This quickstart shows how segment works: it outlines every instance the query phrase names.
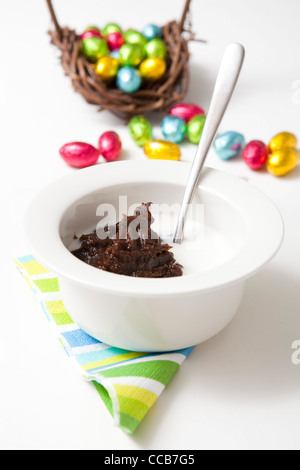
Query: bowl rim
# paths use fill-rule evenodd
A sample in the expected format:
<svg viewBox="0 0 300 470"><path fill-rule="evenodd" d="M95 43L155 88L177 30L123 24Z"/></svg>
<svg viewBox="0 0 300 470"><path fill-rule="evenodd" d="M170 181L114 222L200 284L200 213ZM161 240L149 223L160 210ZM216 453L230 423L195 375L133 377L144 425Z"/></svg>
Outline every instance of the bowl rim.
<svg viewBox="0 0 300 470"><path fill-rule="evenodd" d="M247 233L247 242L238 254L224 263L209 270L187 276L159 279L130 277L99 270L83 262L72 255L62 242L59 232L61 220L67 209L76 201L100 189L123 184L148 182L165 183L167 174L170 183L184 185L190 170L190 164L185 162L175 162L164 160L141 160L133 161L112 162L105 165L98 165L74 172L51 183L43 189L31 200L24 219L24 231L31 253L39 262L56 275L92 289L112 294L139 297L154 297L184 295L215 290L251 277L273 258L280 248L284 235L284 226L280 212L271 200L260 190L243 179L222 171L206 167L200 182L201 189L220 194L238 210L246 223Z"/></svg>

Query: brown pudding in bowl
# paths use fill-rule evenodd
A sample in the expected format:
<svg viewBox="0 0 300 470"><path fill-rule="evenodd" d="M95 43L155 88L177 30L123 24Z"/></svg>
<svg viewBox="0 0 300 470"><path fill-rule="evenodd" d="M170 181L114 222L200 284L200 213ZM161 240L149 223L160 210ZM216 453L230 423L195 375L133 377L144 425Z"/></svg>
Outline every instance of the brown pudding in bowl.
<svg viewBox="0 0 300 470"><path fill-rule="evenodd" d="M159 236L150 228L154 220L150 211L151 202L140 206L136 209L133 216L123 216L122 220L113 227L107 227L99 238L97 231L87 234L82 235L79 240L81 244L80 248L72 251L72 254L84 262L96 268L117 274L136 277L161 278L182 276L183 272L182 266L177 263L172 252L169 244L163 242Z"/></svg>

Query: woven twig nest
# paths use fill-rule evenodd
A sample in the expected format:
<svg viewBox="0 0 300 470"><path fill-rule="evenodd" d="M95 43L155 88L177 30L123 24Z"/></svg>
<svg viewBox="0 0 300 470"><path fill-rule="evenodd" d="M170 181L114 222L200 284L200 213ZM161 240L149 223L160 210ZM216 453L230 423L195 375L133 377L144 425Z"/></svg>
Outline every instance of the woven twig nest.
<svg viewBox="0 0 300 470"><path fill-rule="evenodd" d="M154 82L145 81L139 90L130 94L125 93L116 87L114 82L107 84L98 77L93 66L81 52L81 38L75 31L67 27L60 27L53 9L51 0L47 0L48 5L55 28L50 33L52 42L61 52L61 62L66 74L71 78L75 91L80 93L87 102L94 105L98 105L99 110L107 110L124 119L129 119L133 116L153 111L158 111L164 113L171 107L185 97L189 84L189 70L188 66L189 56L188 43L193 38L192 32L187 40L183 35L186 16L189 10L191 0L186 1L181 21L172 21L162 27L163 33L163 39L167 48L167 69L162 78Z"/></svg>

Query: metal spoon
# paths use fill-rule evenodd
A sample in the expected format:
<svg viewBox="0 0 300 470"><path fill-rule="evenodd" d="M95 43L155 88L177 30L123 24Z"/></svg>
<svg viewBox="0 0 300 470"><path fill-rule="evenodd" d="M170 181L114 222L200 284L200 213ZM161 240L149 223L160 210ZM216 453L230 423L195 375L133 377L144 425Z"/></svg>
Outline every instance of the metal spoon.
<svg viewBox="0 0 300 470"><path fill-rule="evenodd" d="M215 86L209 109L200 142L194 159L184 195L174 237L173 242L181 245L184 235L184 227L189 208L200 180L202 170L209 150L236 85L241 69L245 55L245 51L243 46L237 43L233 43L228 46L225 51L222 59Z"/></svg>

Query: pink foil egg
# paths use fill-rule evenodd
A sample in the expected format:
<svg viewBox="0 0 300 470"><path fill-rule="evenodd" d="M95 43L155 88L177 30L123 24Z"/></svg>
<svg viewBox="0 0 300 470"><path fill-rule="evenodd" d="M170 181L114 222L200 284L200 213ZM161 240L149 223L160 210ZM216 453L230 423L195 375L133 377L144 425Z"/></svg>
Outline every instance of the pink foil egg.
<svg viewBox="0 0 300 470"><path fill-rule="evenodd" d="M120 154L122 150L122 145L121 140L117 133L113 131L108 131L101 135L101 136L99 140L99 150L101 155L108 161L113 161L117 159Z"/></svg>
<svg viewBox="0 0 300 470"><path fill-rule="evenodd" d="M107 40L110 51L118 50L124 45L125 41L124 37L123 37L122 33L118 32L112 32L114 33L110 33L107 37Z"/></svg>
<svg viewBox="0 0 300 470"><path fill-rule="evenodd" d="M88 39L94 37L100 37L98 38L103 39L103 37L99 31L95 30L90 30L86 31L82 34L81 34L80 38L83 39Z"/></svg>
<svg viewBox="0 0 300 470"><path fill-rule="evenodd" d="M242 152L242 156L245 163L253 170L257 170L263 167L267 159L268 155L268 149L266 145L261 141L257 140L253 140L247 144L244 148Z"/></svg>
<svg viewBox="0 0 300 470"><path fill-rule="evenodd" d="M169 114L175 116L179 117L187 122L188 122L194 117L197 115L204 115L205 113L203 109L197 105L192 103L180 103L171 108Z"/></svg>
<svg viewBox="0 0 300 470"><path fill-rule="evenodd" d="M81 142L71 142L73 143L68 143L63 146L60 150L60 154L63 159L66 163L72 167L77 168L83 168L91 166L95 164L99 158L100 154L98 149L89 144Z"/></svg>

